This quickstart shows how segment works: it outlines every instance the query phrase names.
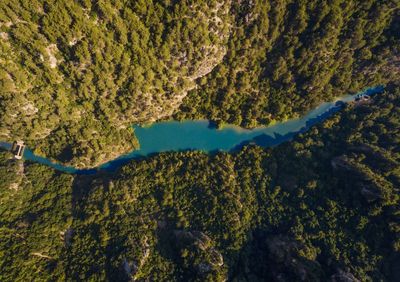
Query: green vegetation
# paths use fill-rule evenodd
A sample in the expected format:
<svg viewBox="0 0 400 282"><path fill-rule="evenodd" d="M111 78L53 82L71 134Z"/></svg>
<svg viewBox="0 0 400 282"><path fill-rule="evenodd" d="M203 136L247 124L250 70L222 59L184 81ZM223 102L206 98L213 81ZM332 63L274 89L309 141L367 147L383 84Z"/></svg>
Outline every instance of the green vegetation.
<svg viewBox="0 0 400 282"><path fill-rule="evenodd" d="M61 174L40 165L12 161L6 153L1 153L0 176L3 181L0 192L0 280L127 281L131 279L157 281L244 281L380 281L396 281L400 270L400 194L400 87L392 86L369 103L350 105L322 124L299 136L295 140L272 149L249 146L235 154L219 153L211 156L199 152L165 153L143 160L132 162L113 175L75 176Z"/></svg>
<svg viewBox="0 0 400 282"><path fill-rule="evenodd" d="M0 238L0 281L34 281L43 280L47 277L51 277L58 273L57 277L61 278L59 268L63 269L61 258L64 247L62 239L63 233L72 223L71 185L74 177L56 172L44 166L35 164L25 165L21 161L15 162L10 154L1 152L0 169Z"/></svg>
<svg viewBox="0 0 400 282"><path fill-rule="evenodd" d="M228 43L228 51L223 61L213 72L199 80L199 88L188 95L175 118L207 118L222 123L227 123L250 127L299 116L322 102L345 94L359 92L364 88L386 83L390 79L397 79L400 73L399 25L400 21L400 2L396 1L367 0L369 1L345 0L324 1L316 0L299 1L283 0L253 0L249 1L232 1L232 11L234 16L232 33Z"/></svg>
<svg viewBox="0 0 400 282"><path fill-rule="evenodd" d="M251 127L297 116L324 100L328 100L345 93L359 91L366 87L382 84L399 74L399 2L394 0L334 0L330 1L254 0L233 1L229 0L188 0L184 1L138 0L134 1L120 0L105 1L77 0L1 0L0 6L0 138L3 142L22 138L36 153L79 168L94 167L138 147L130 125L134 123L146 123L170 117L175 112L175 118L204 118Z"/></svg>
<svg viewBox="0 0 400 282"><path fill-rule="evenodd" d="M229 18L227 1L127 1L123 0L103 1L38 0L28 1L4 0L0 4L0 93L2 102L0 106L0 140L24 139L38 154L52 157L62 162L78 167L92 167L139 147L130 127L132 123L148 122L170 115L180 104L187 91L195 86L194 80L210 71L222 58L226 51L225 44L227 39Z"/></svg>

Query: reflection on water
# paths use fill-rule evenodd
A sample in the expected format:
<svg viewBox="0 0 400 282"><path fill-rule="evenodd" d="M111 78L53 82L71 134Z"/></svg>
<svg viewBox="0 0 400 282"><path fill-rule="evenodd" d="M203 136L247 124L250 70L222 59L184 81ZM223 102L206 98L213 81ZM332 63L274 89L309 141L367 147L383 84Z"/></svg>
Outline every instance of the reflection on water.
<svg viewBox="0 0 400 282"><path fill-rule="evenodd" d="M224 151L232 151L237 150L247 144L251 143L266 147L271 147L291 139L295 134L306 131L315 124L324 120L339 110L345 102L352 101L356 95L352 96L348 95L334 102L324 103L301 118L290 120L285 122L277 123L268 127L262 127L249 130L233 126L228 126L218 130L207 121L185 121L183 122L171 121L156 123L148 127L134 126L135 133L140 143L141 148L117 159L109 162L99 167L99 169L110 170L114 170L132 159L145 157L155 153L171 151L177 151L200 150L205 152ZM97 172L97 169L85 170L77 170L71 167L66 167L59 164L53 163L49 159L35 156L30 150L26 150L23 158L50 166L56 169L70 173L89 174ZM372 95L383 91L383 87L368 88L363 94Z"/></svg>

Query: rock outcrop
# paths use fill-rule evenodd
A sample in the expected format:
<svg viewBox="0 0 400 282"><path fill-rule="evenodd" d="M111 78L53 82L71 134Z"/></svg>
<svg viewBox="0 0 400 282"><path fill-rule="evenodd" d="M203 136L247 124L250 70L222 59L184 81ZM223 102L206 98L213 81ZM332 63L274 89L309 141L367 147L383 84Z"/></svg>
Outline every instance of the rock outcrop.
<svg viewBox="0 0 400 282"><path fill-rule="evenodd" d="M45 16L53 19L52 26L58 26L57 34L50 26L43 26L43 20L22 21L10 15L9 22L0 22L2 29L0 44L3 50L0 56L0 83L4 86L1 93L0 122L1 141L24 140L36 154L49 157L61 163L79 168L93 168L139 147L131 128L132 124L150 123L171 116L178 108L189 91L196 87L196 80L208 74L222 61L227 51L227 43L230 32L230 14L231 0L222 0L214 3L193 3L188 8L187 3L164 4L165 11L159 24L150 23L135 9L129 6L124 12L109 4L95 5L88 9L69 1L60 1L60 7L65 6L65 22L79 20L79 25L87 28L72 32L63 22L57 22L57 11L46 11L37 17ZM9 36L15 33L33 35L28 38L24 36ZM28 67L21 66L20 61L25 61L29 57ZM173 16L166 14L176 9ZM154 29L163 34L156 36ZM148 10L157 9L150 4Z"/></svg>

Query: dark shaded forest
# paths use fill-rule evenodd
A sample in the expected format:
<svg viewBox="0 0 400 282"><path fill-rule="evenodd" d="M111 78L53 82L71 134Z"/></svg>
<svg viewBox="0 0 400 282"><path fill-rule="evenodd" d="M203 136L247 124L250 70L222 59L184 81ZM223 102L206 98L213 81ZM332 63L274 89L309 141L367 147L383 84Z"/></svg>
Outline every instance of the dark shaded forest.
<svg viewBox="0 0 400 282"><path fill-rule="evenodd" d="M400 274L400 213L399 198L400 174L400 87L389 84L383 94L376 95L373 100L363 103L351 103L331 118L296 137L293 141L268 149L250 145L235 154L221 153L210 155L198 152L174 153L163 153L144 160L133 161L112 175L78 176L63 174L41 165L12 160L9 152L0 152L0 281L30 280L103 281L233 281L395 281Z"/></svg>

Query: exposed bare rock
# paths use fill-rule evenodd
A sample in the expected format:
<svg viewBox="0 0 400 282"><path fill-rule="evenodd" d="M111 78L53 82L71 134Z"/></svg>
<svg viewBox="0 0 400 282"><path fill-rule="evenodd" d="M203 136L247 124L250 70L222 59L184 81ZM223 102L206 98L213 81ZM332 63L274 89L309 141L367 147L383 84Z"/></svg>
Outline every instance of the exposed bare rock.
<svg viewBox="0 0 400 282"><path fill-rule="evenodd" d="M298 256L297 251L303 247L302 245L294 240L284 236L273 236L268 238L267 239L267 245L270 259L274 266L272 266L274 279L276 281L288 281L285 273L290 273L295 276L297 281L314 281L320 270L320 266L318 262L305 259L305 258Z"/></svg>
<svg viewBox="0 0 400 282"><path fill-rule="evenodd" d="M68 228L64 231L61 231L60 234L60 239L65 242L64 243L65 246L68 247L71 245L71 241L73 234L74 230L72 228Z"/></svg>
<svg viewBox="0 0 400 282"><path fill-rule="evenodd" d="M28 102L28 103L24 105L21 109L25 112L25 114L29 116L34 114L38 112L38 110L34 105L32 102Z"/></svg>
<svg viewBox="0 0 400 282"><path fill-rule="evenodd" d="M196 246L203 251L209 248L211 241L211 240L208 236L201 232L197 231L191 231L175 230L174 233L178 240L180 240L193 241Z"/></svg>
<svg viewBox="0 0 400 282"><path fill-rule="evenodd" d="M15 162L17 162L17 165L15 171L16 175L15 182L11 183L9 187L9 189L13 190L18 191L22 183L24 176L24 162L21 160ZM16 161L14 160L9 160L12 161Z"/></svg>
<svg viewBox="0 0 400 282"><path fill-rule="evenodd" d="M24 38L11 37L4 44L8 47L0 56L0 62L3 70L0 74L1 83L7 87L0 108L2 119L0 123L0 132L7 132L7 141L22 138L37 155L48 157L63 164L80 168L93 168L138 148L137 141L132 133L131 125L149 123L170 117L179 107L189 91L195 88L197 79L210 73L223 59L227 51L227 42L231 32L230 23L232 17L230 14L231 0L215 1L200 4L195 1L164 30L166 39L156 44L154 38L137 39L149 48L145 50L146 55L131 50L134 55L125 54L114 62L110 49L122 50L133 49L130 42L109 42L110 46L105 46L108 39L104 34L113 36L114 32L100 14L95 16L90 14L96 12L85 8L68 11L64 16L72 18L79 17L88 28L80 30L59 39L48 38L37 25L36 21L28 22L11 18L9 22L5 21L0 23L3 29L18 24L24 24L35 37L36 50L29 63L36 67L25 68L19 63L30 42ZM110 11L127 30L132 29L117 8L110 6ZM140 18L137 23L144 24L131 34L144 32L150 34L154 27ZM182 34L181 29L189 17L192 23L189 27L189 33ZM98 46L91 46L93 30L100 36ZM81 134L88 127L96 129L98 134ZM49 83L42 83L42 75L49 75ZM66 62L68 71L59 67L62 61ZM66 137L68 143L59 144L61 136ZM117 69L124 64L123 72ZM66 72L72 76L65 79ZM32 72L37 67L40 73ZM5 38L5 34L1 33L1 38ZM58 19L53 19L56 26ZM9 78L7 72L13 74ZM42 9L39 4L37 9Z"/></svg>
<svg viewBox="0 0 400 282"><path fill-rule="evenodd" d="M346 272L340 269L339 269L336 274L335 274L330 277L330 281L333 282L360 282L354 275L349 272Z"/></svg>
<svg viewBox="0 0 400 282"><path fill-rule="evenodd" d="M361 193L368 202L372 202L382 198L382 196L381 192L377 188L372 185L365 184L361 184Z"/></svg>
<svg viewBox="0 0 400 282"><path fill-rule="evenodd" d="M350 173L350 176L355 177L362 179L364 175L358 168L351 163L349 158L345 155L344 155L333 158L331 161L331 165L334 170L343 171L347 173Z"/></svg>
<svg viewBox="0 0 400 282"><path fill-rule="evenodd" d="M211 250L210 248L210 259L211 257L210 263L214 265L219 267L223 266L224 262L223 257L220 252L219 252L212 248Z"/></svg>
<svg viewBox="0 0 400 282"><path fill-rule="evenodd" d="M76 45L83 37L84 36L79 36L81 37L73 37L68 43L69 47L70 45L71 47Z"/></svg>
<svg viewBox="0 0 400 282"><path fill-rule="evenodd" d="M353 186L358 189L360 193L368 202L372 202L378 200L390 201L391 197L391 192L392 190L387 187L393 187L391 183L381 175L373 171L373 167L363 163L360 163L357 159L342 155L331 160L332 168L337 171L337 176L345 180L350 178L354 182ZM384 157L383 152L378 152L366 147L361 146L358 150L366 153L369 157L373 156L372 161L367 158L365 162L371 162L376 163L377 159L385 163L382 167L386 166L395 165L397 164L388 158Z"/></svg>
<svg viewBox="0 0 400 282"><path fill-rule="evenodd" d="M200 263L197 268L200 274L203 275L211 271L212 270L212 266L210 264L204 263Z"/></svg>
<svg viewBox="0 0 400 282"><path fill-rule="evenodd" d="M8 40L9 36L8 37L8 33L4 32L0 32L0 39L4 40Z"/></svg>
<svg viewBox="0 0 400 282"><path fill-rule="evenodd" d="M0 27L3 26L7 27L8 28L14 25L15 24L11 21L7 21L9 22L0 22Z"/></svg>
<svg viewBox="0 0 400 282"><path fill-rule="evenodd" d="M218 2L213 11L214 17L210 19L203 9L197 9L194 4L190 17L198 18L198 22L208 22L210 26L209 29L211 34L215 35L220 39L219 43L214 43L200 47L200 55L198 57L189 59L187 50L185 46L181 49L174 50L170 60L165 62L159 61L164 68L163 73L157 75L169 77L167 88L174 88L179 85L179 90L175 93L167 91L165 96L154 93L162 93L164 89L151 88L149 93L138 93L138 101L131 106L135 109L130 109L115 116L115 122L119 122L128 120L132 123L144 123L153 122L170 116L177 110L188 93L190 91L196 87L196 80L210 73L223 59L227 51L225 44L230 34L230 29L225 28L225 24L210 24L213 22L222 22L221 17L228 15L231 4L230 0ZM172 68L179 68L179 73L174 72ZM173 67L174 62L178 65ZM138 104L143 106L137 107Z"/></svg>
<svg viewBox="0 0 400 282"><path fill-rule="evenodd" d="M150 247L147 241L149 239L145 236L143 239L142 244L142 255L140 259L131 261L126 258L123 259L122 263L122 267L124 271L129 278L130 280L135 281L138 279L137 275L139 274L140 270L146 262L148 258L150 255Z"/></svg>
<svg viewBox="0 0 400 282"><path fill-rule="evenodd" d="M202 232L196 231L175 230L174 233L176 239L179 246L194 246L200 253L203 258L201 263L197 264L196 268L198 272L202 275L207 273L211 271L216 268L222 267L224 264L224 260L222 254L212 246L213 244L211 238Z"/></svg>
<svg viewBox="0 0 400 282"><path fill-rule="evenodd" d="M55 44L50 44L46 49L47 55L49 59L48 63L49 61L50 68L56 68L57 66L58 61L55 55L58 50L57 45Z"/></svg>
<svg viewBox="0 0 400 282"><path fill-rule="evenodd" d="M393 168L397 166L397 162L392 159L390 153L389 153L383 149L378 147L374 147L370 145L364 144L360 144L356 146L350 146L348 149L353 152L357 152L362 153L372 158L374 162L378 161L384 163L384 167L383 165L382 168Z"/></svg>
<svg viewBox="0 0 400 282"><path fill-rule="evenodd" d="M352 166L348 163L347 158L346 156L339 156L334 158L331 160L331 164L333 168L333 169L338 170L340 169L349 170L349 171L352 170Z"/></svg>
<svg viewBox="0 0 400 282"><path fill-rule="evenodd" d="M47 255L45 255L41 253L37 252L33 252L32 254L31 252L31 255L36 256L42 258L49 259L53 259L53 258Z"/></svg>
<svg viewBox="0 0 400 282"><path fill-rule="evenodd" d="M388 58L387 57L387 62L385 64L377 65L369 65L364 69L362 70L363 74L368 75L372 75L377 73L381 74L386 77L389 76L388 78L396 78L399 74L400 76L400 54L391 54L393 55Z"/></svg>
<svg viewBox="0 0 400 282"><path fill-rule="evenodd" d="M281 263L285 262L289 262L291 258L290 254L292 250L298 248L298 244L294 241L287 238L277 236L271 238L267 241L267 245L269 250L270 256L273 257L276 262Z"/></svg>
<svg viewBox="0 0 400 282"><path fill-rule="evenodd" d="M122 266L125 272L128 277L132 278L132 276L137 270L137 266L133 264L135 263L130 262L125 258L124 257L122 264Z"/></svg>

